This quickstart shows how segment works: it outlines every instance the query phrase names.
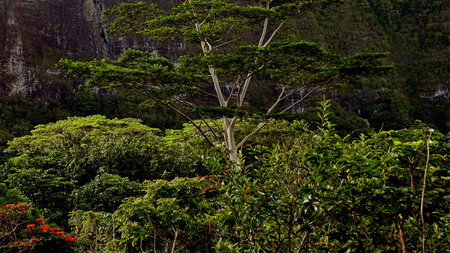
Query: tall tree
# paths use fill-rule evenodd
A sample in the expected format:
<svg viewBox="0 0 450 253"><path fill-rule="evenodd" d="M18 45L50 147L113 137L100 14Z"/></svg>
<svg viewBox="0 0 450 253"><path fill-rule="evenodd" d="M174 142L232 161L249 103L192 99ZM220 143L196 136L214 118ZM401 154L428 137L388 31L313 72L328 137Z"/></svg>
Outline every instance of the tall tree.
<svg viewBox="0 0 450 253"><path fill-rule="evenodd" d="M284 30L290 21L308 12L342 2L341 0L274 0L252 1L218 0L187 0L182 2L167 13L158 9L156 5L143 3L129 4L124 3L117 8L105 11L105 15L112 15L116 19L107 32L123 36L129 33L137 33L158 40L181 40L198 46L190 55L179 58L177 66L165 58L155 57L151 53L132 50L125 51L123 57L116 61L108 59L85 62L76 62L69 60L61 60L58 65L73 75L90 79L87 85L113 88L125 87L137 90L145 94L151 99L169 106L192 122L212 145L218 140L230 160L239 164L238 151L253 136L278 114L287 112L297 105L308 95L320 88L339 85L357 75L367 75L386 72L392 67L384 65L381 59L385 53L363 53L348 57L327 52L315 43L289 40L289 33ZM250 95L251 87L262 83L274 85L277 91L255 128L240 139L235 139L235 127L246 108ZM218 106L206 107L194 102L183 94L193 91L217 98ZM218 128L210 117L211 113L223 117L223 126ZM306 94L302 99L288 103L294 95L306 90ZM202 121L194 122L190 113L195 113ZM205 87L214 87L213 91L207 91Z"/></svg>

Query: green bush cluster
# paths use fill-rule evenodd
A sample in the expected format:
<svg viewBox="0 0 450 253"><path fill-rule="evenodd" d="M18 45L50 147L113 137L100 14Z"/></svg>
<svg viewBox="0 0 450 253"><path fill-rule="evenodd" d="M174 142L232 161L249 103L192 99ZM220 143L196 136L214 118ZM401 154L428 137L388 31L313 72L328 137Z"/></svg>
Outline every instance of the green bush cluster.
<svg viewBox="0 0 450 253"><path fill-rule="evenodd" d="M448 241L450 214L449 192L450 168L449 156L450 142L447 137L417 121L411 129L393 130L355 136L339 136L331 119L333 109L328 102L321 102L321 106L317 108L316 127L310 126L304 121L275 120L262 131L241 154L243 163L239 170L216 151L210 149L192 126L187 125L181 130L167 131L163 137L159 131L140 124L137 119L109 120L102 116L75 118L39 126L29 135L10 142L9 150L17 150L18 156L12 158L1 168L6 184L2 185L0 201L30 201L46 218L73 230L69 232L80 239L68 249L74 252L104 251L109 252L164 252L168 251L191 252L342 252L413 251L423 247L423 237L427 252L441 252L449 247ZM236 133L243 134L252 128L252 118L241 123ZM203 157L200 168L196 157Z"/></svg>
<svg viewBox="0 0 450 253"><path fill-rule="evenodd" d="M67 220L68 212L73 209L113 212L120 204L122 199L140 194L141 188L140 183L145 179L165 178L169 179L178 176L195 176L202 172L202 165L192 153L181 145L167 145L163 138L158 135L160 131L141 124L139 120L134 119L110 120L103 116L75 117L45 125L40 125L31 131L31 135L17 138L10 142L7 151L17 153L17 156L11 158L2 166L0 174L9 187L14 187L29 199L52 221L56 221L63 225Z"/></svg>

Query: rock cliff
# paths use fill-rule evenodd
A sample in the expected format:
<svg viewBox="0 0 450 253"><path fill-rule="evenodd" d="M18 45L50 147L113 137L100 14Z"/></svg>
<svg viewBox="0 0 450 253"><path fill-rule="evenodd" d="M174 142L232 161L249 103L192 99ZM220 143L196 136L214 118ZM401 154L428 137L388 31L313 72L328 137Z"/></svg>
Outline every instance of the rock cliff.
<svg viewBox="0 0 450 253"><path fill-rule="evenodd" d="M76 82L65 77L64 73L54 67L59 58L68 57L83 60L101 59L106 57L117 59L125 49L130 48L149 51L159 56L164 56L174 60L178 58L185 48L182 42L166 43L154 42L147 38L136 36L122 37L106 34L105 30L110 24L100 22L104 19L101 11L115 7L124 1L115 0L0 0L0 96L16 93L21 93L34 100L41 100L58 99L68 89L73 89Z"/></svg>
<svg viewBox="0 0 450 253"><path fill-rule="evenodd" d="M368 80L363 79L356 82L353 89L344 92L344 96L340 96L341 106L346 109L356 111L354 106L359 107L362 100L377 98L377 89L385 87L405 95L410 99L419 98L430 101L443 100L448 101L450 82L450 3L446 1L424 0L399 1L391 0L379 1L373 0L347 0L342 6L330 6L322 10L307 14L289 26L288 31L296 39L316 42L328 50L349 55L360 52L390 51L388 61L396 63L396 70L390 76ZM75 80L67 77L64 72L53 67L60 58L70 58L81 60L101 59L106 57L117 59L125 49L130 48L152 52L159 56L164 56L174 61L187 50L184 42L157 42L135 35L122 37L106 34L105 30L110 24L101 22L103 18L102 11L119 5L123 0L0 0L0 97L16 93L22 93L32 100L44 102L54 99L60 99L68 92L72 92L82 80ZM146 0L166 9L175 4L177 0ZM378 87L369 92L357 90L362 87ZM414 104L422 102L414 100ZM139 0L126 0L130 2Z"/></svg>

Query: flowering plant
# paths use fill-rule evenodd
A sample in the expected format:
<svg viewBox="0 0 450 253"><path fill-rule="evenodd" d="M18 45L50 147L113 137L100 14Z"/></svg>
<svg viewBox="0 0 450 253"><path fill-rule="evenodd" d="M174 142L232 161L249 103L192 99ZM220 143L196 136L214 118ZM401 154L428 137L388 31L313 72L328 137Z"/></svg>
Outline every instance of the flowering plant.
<svg viewBox="0 0 450 253"><path fill-rule="evenodd" d="M7 204L4 208L0 206L0 249L6 252L14 251L21 252L34 248L36 246L47 238L58 239L68 243L77 242L78 237L73 237L64 233L60 228L52 227L47 224L44 224L44 219L40 218L34 219L34 223L26 224L26 220L30 220L30 213L27 211L25 203L19 203L17 204Z"/></svg>

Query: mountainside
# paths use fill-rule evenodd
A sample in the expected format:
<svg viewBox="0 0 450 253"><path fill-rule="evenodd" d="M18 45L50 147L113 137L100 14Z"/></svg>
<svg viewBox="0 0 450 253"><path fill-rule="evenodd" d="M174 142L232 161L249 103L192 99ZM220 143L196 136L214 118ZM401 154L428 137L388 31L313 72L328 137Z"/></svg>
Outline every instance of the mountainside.
<svg viewBox="0 0 450 253"><path fill-rule="evenodd" d="M0 53L0 88L3 95L21 93L35 100L59 99L63 90L73 88L63 72L54 68L55 63L62 57L69 57L84 60L100 59L107 57L114 59L118 58L124 49L131 48L150 51L158 55L166 56L174 60L178 58L183 49L184 45L180 43L156 43L141 37L133 37L119 38L105 33L105 29L110 25L101 23L104 17L101 12L106 9L116 7L123 1L117 0L76 0L72 1L58 0L1 0L0 5L0 22L1 26Z"/></svg>
<svg viewBox="0 0 450 253"><path fill-rule="evenodd" d="M392 128L408 127L416 118L434 124L447 133L450 129L450 117L446 115L449 108L450 64L450 2L434 0L348 0L342 5L329 7L306 15L292 22L285 32L292 34L293 39L317 42L326 49L343 54L350 55L360 52L390 51L387 61L395 63L396 69L388 76L354 80L346 87L338 91L330 91L329 96L345 110L355 112L370 122L373 127L378 128L383 125ZM152 52L159 56L164 56L173 61L186 52L186 45L182 42L155 42L150 39L134 35L120 38L104 33L109 23L100 23L103 19L102 10L117 7L123 0L0 0L0 96L4 97L12 94L21 93L36 104L47 105L54 99L74 110L79 110L78 95L74 92L77 85L83 82L69 77L62 71L53 67L59 58L70 58L80 60L88 60L106 58L117 59L125 49L130 48ZM172 6L176 1L162 2L158 5ZM91 113L104 113L91 108ZM119 117L124 115L110 114Z"/></svg>

